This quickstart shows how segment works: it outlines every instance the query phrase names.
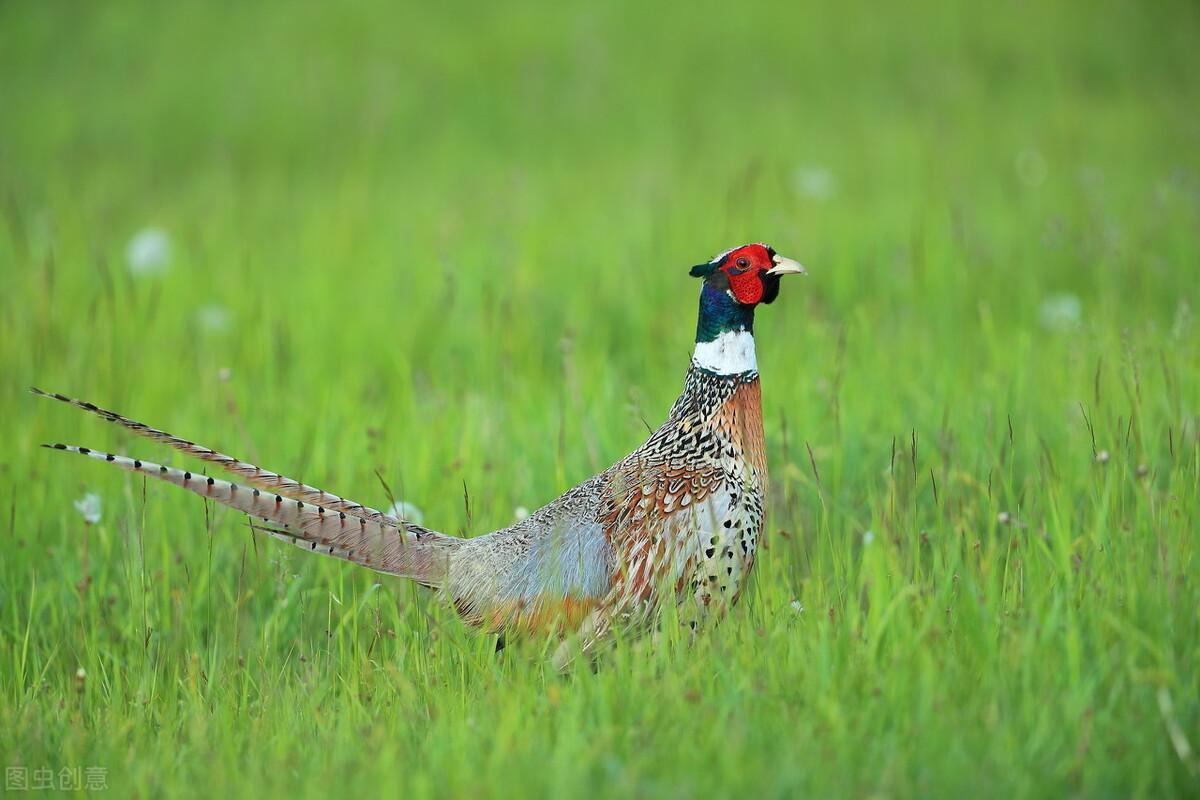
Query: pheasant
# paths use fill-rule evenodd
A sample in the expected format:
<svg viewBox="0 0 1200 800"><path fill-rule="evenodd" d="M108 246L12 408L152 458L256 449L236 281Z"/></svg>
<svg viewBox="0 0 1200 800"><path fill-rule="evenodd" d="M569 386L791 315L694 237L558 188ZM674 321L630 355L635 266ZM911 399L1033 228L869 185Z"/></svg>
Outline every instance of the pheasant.
<svg viewBox="0 0 1200 800"><path fill-rule="evenodd" d="M247 514L255 530L312 551L406 578L442 593L465 622L500 635L547 630L586 653L617 628L637 632L651 626L666 603L676 603L680 619L693 630L719 617L737 601L753 568L763 529L768 477L753 329L755 308L776 299L783 274L806 274L802 266L761 243L732 248L689 271L702 280L695 348L682 391L661 427L628 456L509 527L469 539L449 536L310 486L83 401L32 389L35 394L65 402L232 474L236 483L135 458L65 444L43 446L75 453L162 480Z"/></svg>

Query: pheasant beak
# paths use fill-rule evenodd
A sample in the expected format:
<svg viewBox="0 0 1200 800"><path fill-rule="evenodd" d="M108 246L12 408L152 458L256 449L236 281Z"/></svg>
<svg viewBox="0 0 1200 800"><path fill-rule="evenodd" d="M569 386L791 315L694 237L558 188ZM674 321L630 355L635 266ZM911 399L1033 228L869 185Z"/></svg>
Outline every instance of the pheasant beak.
<svg viewBox="0 0 1200 800"><path fill-rule="evenodd" d="M766 274L773 275L796 274L802 275L806 275L807 271L800 263L791 259L778 255L773 255L773 262L775 266L768 270Z"/></svg>

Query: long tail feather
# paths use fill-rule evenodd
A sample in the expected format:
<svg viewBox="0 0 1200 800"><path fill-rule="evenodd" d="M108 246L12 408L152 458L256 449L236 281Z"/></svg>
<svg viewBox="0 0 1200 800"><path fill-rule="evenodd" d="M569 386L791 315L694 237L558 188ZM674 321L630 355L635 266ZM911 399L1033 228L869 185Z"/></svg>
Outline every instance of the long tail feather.
<svg viewBox="0 0 1200 800"><path fill-rule="evenodd" d="M384 525L398 526L403 522L392 516L260 467L181 438L87 402L31 387L30 391L37 396L56 400L84 410L150 440L165 444L178 451L215 465L239 476L249 485L293 499L317 505L355 517Z"/></svg>
<svg viewBox="0 0 1200 800"><path fill-rule="evenodd" d="M408 577L430 587L438 587L444 583L452 553L462 540L412 524L373 520L268 492L146 461L64 444L45 444L47 448L75 453L112 464L122 469L162 480L241 511L272 526L251 523L255 529L308 550L346 560L382 572Z"/></svg>

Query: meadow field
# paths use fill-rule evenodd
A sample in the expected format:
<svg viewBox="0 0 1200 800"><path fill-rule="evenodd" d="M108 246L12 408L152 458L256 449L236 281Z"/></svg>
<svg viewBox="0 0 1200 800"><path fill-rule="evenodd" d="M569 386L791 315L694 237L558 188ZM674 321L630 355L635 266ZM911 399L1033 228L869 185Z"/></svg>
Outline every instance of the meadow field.
<svg viewBox="0 0 1200 800"><path fill-rule="evenodd" d="M1192 2L822 4L512 3L507 4L46 2L0 4L0 753L7 796L90 789L118 797L364 796L1165 797L1200 795L1200 9ZM181 491L37 446L56 441L201 467L26 390L31 385L80 397L379 508L403 499L433 528L467 536L501 527L626 454L667 414L688 365L699 288L687 269L726 247L760 239L807 265L756 322L771 476L767 544L744 602L708 636L621 642L591 667L560 674L547 663L553 641L517 640L501 652L421 588L253 535L243 517Z"/></svg>

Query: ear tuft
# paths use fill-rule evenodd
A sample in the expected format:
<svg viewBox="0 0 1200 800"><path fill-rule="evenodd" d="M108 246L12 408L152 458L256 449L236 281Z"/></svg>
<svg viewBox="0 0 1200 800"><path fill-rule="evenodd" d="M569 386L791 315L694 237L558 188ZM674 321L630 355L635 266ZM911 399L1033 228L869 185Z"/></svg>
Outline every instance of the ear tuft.
<svg viewBox="0 0 1200 800"><path fill-rule="evenodd" d="M691 277L705 277L711 274L716 269L716 265L710 262L697 265L691 268L689 273Z"/></svg>

